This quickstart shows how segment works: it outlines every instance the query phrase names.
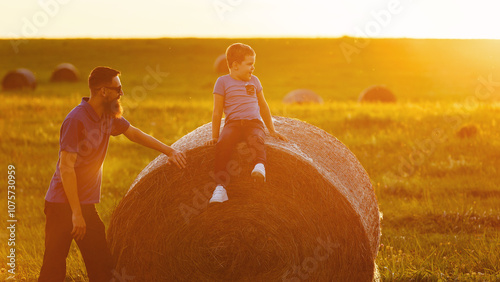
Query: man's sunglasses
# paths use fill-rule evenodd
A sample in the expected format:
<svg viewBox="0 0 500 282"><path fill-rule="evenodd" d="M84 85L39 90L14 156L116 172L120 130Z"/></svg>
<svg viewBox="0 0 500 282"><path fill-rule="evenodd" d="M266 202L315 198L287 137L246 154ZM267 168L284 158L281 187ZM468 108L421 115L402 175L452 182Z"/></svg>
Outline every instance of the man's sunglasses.
<svg viewBox="0 0 500 282"><path fill-rule="evenodd" d="M100 88L105 88L109 89L114 90L119 93L122 91L122 87L121 85L117 87L112 87L104 86Z"/></svg>

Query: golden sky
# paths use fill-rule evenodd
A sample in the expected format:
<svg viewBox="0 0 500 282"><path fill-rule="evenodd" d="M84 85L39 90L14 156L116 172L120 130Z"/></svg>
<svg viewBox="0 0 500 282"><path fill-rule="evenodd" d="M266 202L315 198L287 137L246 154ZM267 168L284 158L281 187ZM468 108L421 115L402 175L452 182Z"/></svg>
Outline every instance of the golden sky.
<svg viewBox="0 0 500 282"><path fill-rule="evenodd" d="M99 37L111 38L132 37L340 37L345 35L363 37L457 38L481 38L500 39L500 18L497 14L500 9L500 0L490 0L467 1L459 0L355 0L349 1L289 0L141 0L14 0L0 3L0 37L6 38Z"/></svg>

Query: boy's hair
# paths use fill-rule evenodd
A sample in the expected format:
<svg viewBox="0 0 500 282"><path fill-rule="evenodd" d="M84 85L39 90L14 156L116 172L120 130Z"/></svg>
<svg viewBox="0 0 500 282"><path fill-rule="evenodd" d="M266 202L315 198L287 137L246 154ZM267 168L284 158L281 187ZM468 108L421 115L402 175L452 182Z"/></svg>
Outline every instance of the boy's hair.
<svg viewBox="0 0 500 282"><path fill-rule="evenodd" d="M88 79L88 83L89 87L91 90L99 88L111 83L114 77L120 75L120 71L108 67L104 67L101 66L94 68L91 72Z"/></svg>
<svg viewBox="0 0 500 282"><path fill-rule="evenodd" d="M248 55L254 56L256 54L254 50L248 45L241 43L235 43L231 45L226 49L226 60L228 65L228 69L232 67L233 62L236 62L241 63L245 58Z"/></svg>

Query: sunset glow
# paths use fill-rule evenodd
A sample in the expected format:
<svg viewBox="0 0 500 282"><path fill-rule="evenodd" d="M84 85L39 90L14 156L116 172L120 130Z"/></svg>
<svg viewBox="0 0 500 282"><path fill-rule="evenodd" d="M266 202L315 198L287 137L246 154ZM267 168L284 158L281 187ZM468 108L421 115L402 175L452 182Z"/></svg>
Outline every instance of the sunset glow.
<svg viewBox="0 0 500 282"><path fill-rule="evenodd" d="M500 32L496 29L500 24L500 20L496 14L500 7L499 2L490 0L480 1L454 1L450 0L438 1L387 0L367 1L319 1L277 0L273 1L255 0L250 1L238 0L144 1L140 4L136 1L60 0L12 1L0 9L1 38L55 38L78 37L113 38L132 37L339 37L343 36L372 37L449 38L477 38L500 39Z"/></svg>

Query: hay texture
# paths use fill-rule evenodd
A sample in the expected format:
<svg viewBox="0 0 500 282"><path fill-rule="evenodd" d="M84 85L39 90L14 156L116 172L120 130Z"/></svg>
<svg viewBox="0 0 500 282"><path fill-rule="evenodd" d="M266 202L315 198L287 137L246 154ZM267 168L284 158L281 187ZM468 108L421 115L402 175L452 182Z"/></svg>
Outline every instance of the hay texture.
<svg viewBox="0 0 500 282"><path fill-rule="evenodd" d="M53 72L50 79L51 82L77 82L79 79L79 72L75 66L69 63L62 63L57 66Z"/></svg>
<svg viewBox="0 0 500 282"><path fill-rule="evenodd" d="M372 281L376 267L374 261L378 251L380 236L380 224L378 204L368 175L354 155L338 140L319 128L298 120L274 116L275 128L291 140L287 143L268 136L265 141L268 158L266 183L258 187L250 178L252 153L243 142L233 154L234 165L230 168L231 181L227 188L229 200L223 203L208 204L215 185L212 177L215 147L202 145L211 138L211 124L205 124L177 141L172 147L186 152L189 165L184 171L166 163L167 157L163 154L150 163L139 175L113 213L107 236L111 251L119 269L141 281L302 281Z"/></svg>
<svg viewBox="0 0 500 282"><path fill-rule="evenodd" d="M283 99L283 103L288 104L301 104L316 103L321 104L323 103L323 99L317 94L313 91L308 89L297 89L288 93Z"/></svg>
<svg viewBox="0 0 500 282"><path fill-rule="evenodd" d="M391 103L395 103L397 100L396 96L386 87L382 85L375 85L367 88L359 95L358 102L366 102L371 103L369 102Z"/></svg>
<svg viewBox="0 0 500 282"><path fill-rule="evenodd" d="M214 63L214 69L216 73L221 74L228 74L229 72L228 66L227 65L226 56L227 55L223 54L216 58L216 59Z"/></svg>
<svg viewBox="0 0 500 282"><path fill-rule="evenodd" d="M24 68L20 68L9 72L4 76L2 83L3 90L34 90L36 87L36 79L34 73L29 70Z"/></svg>

